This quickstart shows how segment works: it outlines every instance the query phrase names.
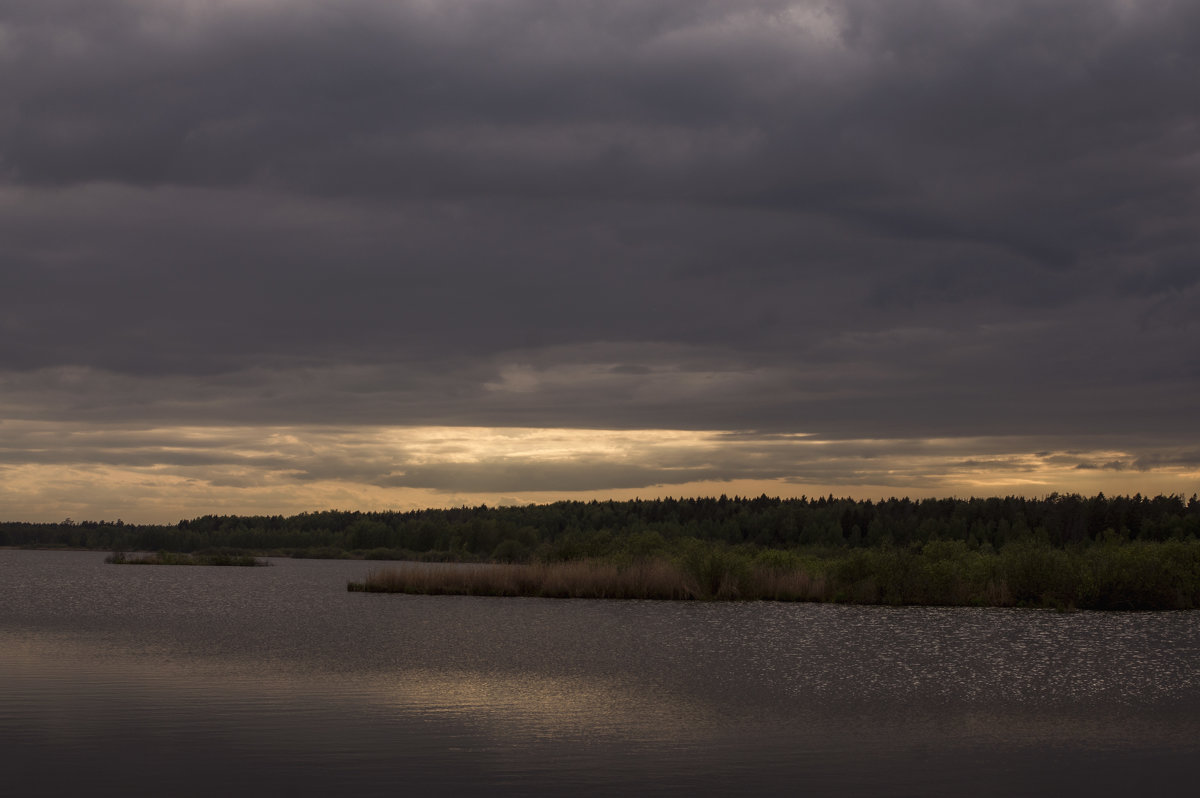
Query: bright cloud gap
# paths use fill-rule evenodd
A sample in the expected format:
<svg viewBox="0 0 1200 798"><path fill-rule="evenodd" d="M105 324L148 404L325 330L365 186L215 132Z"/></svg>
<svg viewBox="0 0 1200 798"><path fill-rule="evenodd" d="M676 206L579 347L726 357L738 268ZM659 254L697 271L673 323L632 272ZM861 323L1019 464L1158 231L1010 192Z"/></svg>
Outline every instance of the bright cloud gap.
<svg viewBox="0 0 1200 798"><path fill-rule="evenodd" d="M6 422L0 453L0 502L10 519L49 521L66 517L160 523L208 513L287 513L324 509L410 509L467 505L539 503L564 499L615 499L728 494L791 496L833 494L858 498L921 496L1043 495L1052 492L1188 492L1200 474L1200 450L1179 447L1148 450L1098 440L1091 446L1033 438L830 439L804 434L674 430L587 430L562 428L261 426L255 427L130 427L41 422Z"/></svg>

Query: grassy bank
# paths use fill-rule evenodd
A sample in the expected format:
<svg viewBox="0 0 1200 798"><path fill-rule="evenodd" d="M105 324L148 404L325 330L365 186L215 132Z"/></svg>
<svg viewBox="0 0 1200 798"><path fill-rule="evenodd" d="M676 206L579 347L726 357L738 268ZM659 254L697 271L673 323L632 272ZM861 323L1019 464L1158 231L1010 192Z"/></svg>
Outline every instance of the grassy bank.
<svg viewBox="0 0 1200 798"><path fill-rule="evenodd" d="M748 550L695 543L672 555L617 559L589 559L550 563L441 566L414 564L370 571L363 581L348 584L350 591L501 596L707 600L829 601L861 604L1032 607L1120 610L1171 610L1200 608L1200 542L1119 543L1066 550L1034 542L1014 543L999 551L971 549L960 541L933 541L920 546L825 551Z"/></svg>
<svg viewBox="0 0 1200 798"><path fill-rule="evenodd" d="M270 565L269 561L246 555L215 553L182 554L167 552L160 552L147 554L131 555L124 552L114 552L104 559L106 563L122 565L167 565L190 566L226 566L245 567L266 566Z"/></svg>

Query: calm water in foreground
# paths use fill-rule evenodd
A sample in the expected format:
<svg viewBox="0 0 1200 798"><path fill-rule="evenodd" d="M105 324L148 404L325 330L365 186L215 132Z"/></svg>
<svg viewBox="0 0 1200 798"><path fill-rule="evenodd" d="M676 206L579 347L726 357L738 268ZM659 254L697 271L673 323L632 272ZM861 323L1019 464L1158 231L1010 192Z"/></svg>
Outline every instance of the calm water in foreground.
<svg viewBox="0 0 1200 798"><path fill-rule="evenodd" d="M344 585L371 567L361 562L276 560L273 568L109 566L101 553L0 551L0 792L6 795L244 795L547 794L1010 795L1195 795L1200 774L1200 613L1103 614L1036 611L432 597L347 593Z"/></svg>

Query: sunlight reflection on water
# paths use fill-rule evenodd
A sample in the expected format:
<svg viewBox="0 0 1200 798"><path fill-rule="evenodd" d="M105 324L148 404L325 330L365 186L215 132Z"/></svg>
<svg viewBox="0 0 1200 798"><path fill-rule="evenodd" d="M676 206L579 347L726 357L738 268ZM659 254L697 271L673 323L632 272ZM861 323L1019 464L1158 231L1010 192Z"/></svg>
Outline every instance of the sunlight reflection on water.
<svg viewBox="0 0 1200 798"><path fill-rule="evenodd" d="M281 791L301 794L394 792L396 786L458 792L616 792L628 787L657 793L791 792L799 779L819 794L1048 794L1067 783L1102 795L1153 784L1166 793L1200 773L1200 614L1188 613L1114 614L811 605L571 601L347 594L346 579L362 577L364 563L284 560L267 569L106 566L96 553L0 551L0 745L14 778L59 794L86 787L90 794L141 794ZM130 785L130 771L147 779Z"/></svg>

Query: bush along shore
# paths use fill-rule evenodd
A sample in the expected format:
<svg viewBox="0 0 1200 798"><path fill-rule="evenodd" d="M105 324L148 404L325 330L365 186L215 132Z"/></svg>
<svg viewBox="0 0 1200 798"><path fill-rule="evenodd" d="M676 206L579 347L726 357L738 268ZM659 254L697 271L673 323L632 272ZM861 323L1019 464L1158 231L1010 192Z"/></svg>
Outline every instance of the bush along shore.
<svg viewBox="0 0 1200 798"><path fill-rule="evenodd" d="M165 552L142 554L129 554L119 551L115 551L104 559L106 563L122 565L166 565L189 566L224 566L247 567L270 566L269 561L248 555L223 553L206 553L184 554Z"/></svg>
<svg viewBox="0 0 1200 798"><path fill-rule="evenodd" d="M350 591L571 598L812 601L896 605L981 606L1111 610L1179 610L1200 608L1200 543L1195 541L1119 542L1063 550L1037 541L1013 542L1001 550L973 549L960 541L931 541L918 546L815 551L751 550L690 541L671 555L516 564L442 565L411 563L369 571L364 581L348 583Z"/></svg>

